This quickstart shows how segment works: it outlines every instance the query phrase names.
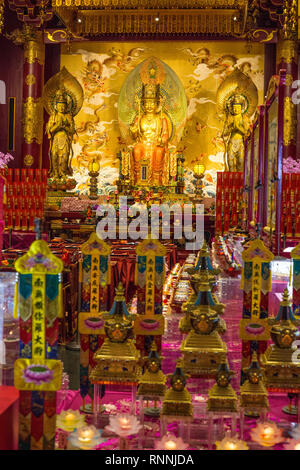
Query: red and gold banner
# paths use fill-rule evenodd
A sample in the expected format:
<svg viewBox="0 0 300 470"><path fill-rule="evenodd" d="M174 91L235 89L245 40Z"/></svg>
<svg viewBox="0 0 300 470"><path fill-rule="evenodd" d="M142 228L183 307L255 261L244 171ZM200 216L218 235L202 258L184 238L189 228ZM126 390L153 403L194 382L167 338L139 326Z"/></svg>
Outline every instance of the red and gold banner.
<svg viewBox="0 0 300 470"><path fill-rule="evenodd" d="M81 285L81 311L79 314L78 327L80 335L80 391L83 402L83 410L87 410L85 402L86 396L89 395L93 402L93 386L89 380L90 371L95 367L94 354L101 346L104 340L104 321L101 316L106 309L107 295L107 287L110 283L111 278L110 255L111 248L93 232L88 239L81 247L82 257L80 261L79 281Z"/></svg>
<svg viewBox="0 0 300 470"><path fill-rule="evenodd" d="M250 364L253 351L257 348L258 356L265 351L270 332L270 328L268 324L268 295L271 290L272 281L271 270L271 262L274 256L266 247L260 238L251 242L249 246L242 254L244 265L241 280L241 288L243 291L243 317L240 323L240 337L243 341L242 348L242 380L243 378L243 370L247 368Z"/></svg>
<svg viewBox="0 0 300 470"><path fill-rule="evenodd" d="M15 361L14 376L15 387L20 390L20 421L19 446L20 450L33 449L37 450L48 449L54 449L54 443L56 427L56 396L55 392L61 388L62 364L57 358L58 338L58 317L62 317L61 275L63 268L63 262L52 254L46 242L41 240L33 242L27 253L16 261L15 266L18 276L15 293L15 317L19 314L20 332L20 358Z"/></svg>
<svg viewBox="0 0 300 470"><path fill-rule="evenodd" d="M242 172L218 172L217 175L216 204L216 234L223 235L228 233L230 229L241 226L242 222L243 203L244 193L243 195L244 176Z"/></svg>

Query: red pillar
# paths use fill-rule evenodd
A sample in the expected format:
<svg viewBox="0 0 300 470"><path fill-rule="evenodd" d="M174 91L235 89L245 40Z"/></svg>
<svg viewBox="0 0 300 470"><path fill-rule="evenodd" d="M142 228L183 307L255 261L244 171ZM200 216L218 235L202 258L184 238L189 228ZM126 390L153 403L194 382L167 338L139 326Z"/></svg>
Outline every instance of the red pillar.
<svg viewBox="0 0 300 470"><path fill-rule="evenodd" d="M23 128L22 157L23 167L32 168L42 168L42 163L43 122L43 108L42 95L44 80L44 66L45 50L42 31L30 26L24 26L24 54L23 77L23 116L22 120Z"/></svg>

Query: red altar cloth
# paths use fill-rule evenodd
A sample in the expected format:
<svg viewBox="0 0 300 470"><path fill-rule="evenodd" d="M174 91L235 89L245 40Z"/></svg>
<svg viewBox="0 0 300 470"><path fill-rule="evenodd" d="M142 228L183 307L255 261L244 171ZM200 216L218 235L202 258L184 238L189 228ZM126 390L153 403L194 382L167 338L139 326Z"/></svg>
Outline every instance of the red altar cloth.
<svg viewBox="0 0 300 470"><path fill-rule="evenodd" d="M12 386L0 386L0 450L18 450L18 413L19 391Z"/></svg>
<svg viewBox="0 0 300 470"><path fill-rule="evenodd" d="M12 233L11 246L10 248L17 249L25 249L27 250L36 238L36 234L33 232L23 232L13 231ZM9 238L9 234L7 231L3 233L3 249L5 249L9 248ZM46 234L42 234L42 239L46 241L48 241L48 235Z"/></svg>

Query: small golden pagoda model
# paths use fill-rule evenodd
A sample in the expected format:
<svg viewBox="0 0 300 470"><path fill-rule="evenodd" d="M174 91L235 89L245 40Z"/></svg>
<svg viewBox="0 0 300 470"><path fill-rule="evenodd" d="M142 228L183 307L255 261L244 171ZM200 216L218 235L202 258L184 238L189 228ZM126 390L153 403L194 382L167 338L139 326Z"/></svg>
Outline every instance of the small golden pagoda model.
<svg viewBox="0 0 300 470"><path fill-rule="evenodd" d="M204 272L199 275L197 281L193 286L193 292L187 302L183 304L182 311L185 312L185 316L180 321L179 325L180 331L184 333L188 332L191 328L190 313L190 309L195 306L204 305L209 306L213 310L220 315L224 313L225 305L218 302L217 298L211 291L211 287L209 281L209 276L208 271ZM218 330L223 334L226 330L226 325L224 321L220 319L218 326Z"/></svg>
<svg viewBox="0 0 300 470"><path fill-rule="evenodd" d="M246 414L250 412L252 416L257 412L261 410L269 410L268 394L267 390L263 382L263 375L257 359L257 353L253 352L252 361L249 368L246 370L247 378L243 384L240 390L240 406L245 409Z"/></svg>
<svg viewBox="0 0 300 470"><path fill-rule="evenodd" d="M94 358L98 363L92 370L90 376L91 383L96 384L120 383L127 384L134 384L138 382L141 371L139 364L139 353L135 346L132 338L133 320L136 315L130 315L125 304L124 289L121 283L119 283L111 310L107 313L103 314L105 332L107 337L99 350L95 354Z"/></svg>
<svg viewBox="0 0 300 470"><path fill-rule="evenodd" d="M220 318L217 312L218 308L214 304L211 296L210 287L208 282L203 282L199 287L199 291L198 296L194 304L189 304L186 316L180 325L181 331L189 331L188 335L183 341L181 347L181 352L183 353L184 369L189 374L194 377L214 377L217 372L218 365L226 360L227 347L219 335L218 330L220 323Z"/></svg>
<svg viewBox="0 0 300 470"><path fill-rule="evenodd" d="M189 314L191 306L198 305L208 305L220 315L224 314L225 305L219 302L216 295L211 292L216 282L216 274L218 274L219 270L214 270L211 264L208 246L204 240L203 246L200 250L194 267L186 270L191 276L190 281L192 288L192 292L187 302L183 304L182 311L185 312L185 317L181 319L179 326L181 332L185 333L190 331L191 327L190 316ZM226 330L226 322L221 318L218 325L218 330L222 335Z"/></svg>
<svg viewBox="0 0 300 470"><path fill-rule="evenodd" d="M186 270L191 276L191 284L193 288L195 293L197 294L197 290L194 286L199 282L199 278L204 272L208 274L210 286L213 287L216 283L216 278L217 274L221 271L213 268L210 259L210 254L208 246L205 240L204 240L202 248L198 251L197 259L194 267Z"/></svg>
<svg viewBox="0 0 300 470"><path fill-rule="evenodd" d="M264 369L266 383L266 387L270 390L275 390L279 389L293 393L299 393L300 389L300 363L297 359L297 352L293 345L294 341L299 338L299 334L297 327L300 323L293 315L291 308L291 302L289 301L287 288L285 289L279 311L277 317L269 320L269 323L272 324L271 333L271 338L275 344L270 345L261 359L261 363ZM294 357L296 353L296 358Z"/></svg>
<svg viewBox="0 0 300 470"><path fill-rule="evenodd" d="M207 411L222 412L236 412L238 408L238 401L237 396L235 392L230 383L231 377L235 373L229 370L227 362L225 362L219 365L218 371L216 375L216 383L209 391L209 395L207 403Z"/></svg>
<svg viewBox="0 0 300 470"><path fill-rule="evenodd" d="M143 374L139 380L139 385L137 394L144 397L149 396L151 398L156 397L160 397L164 396L166 389L166 376L162 373L161 368L161 359L157 352L157 348L154 340L152 343L150 352L148 356L145 361L145 370Z"/></svg>
<svg viewBox="0 0 300 470"><path fill-rule="evenodd" d="M171 386L166 393L163 401L162 416L177 416L192 417L193 415L192 397L185 387L186 383L187 375L184 374L182 367L182 359L179 359L177 363L176 368L174 372L171 376Z"/></svg>

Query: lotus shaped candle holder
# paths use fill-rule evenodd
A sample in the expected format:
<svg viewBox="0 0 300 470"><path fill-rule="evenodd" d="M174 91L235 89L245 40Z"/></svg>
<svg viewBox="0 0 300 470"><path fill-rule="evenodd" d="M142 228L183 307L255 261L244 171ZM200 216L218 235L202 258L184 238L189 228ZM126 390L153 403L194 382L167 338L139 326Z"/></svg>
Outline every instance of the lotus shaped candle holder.
<svg viewBox="0 0 300 470"><path fill-rule="evenodd" d="M170 450L168 451L177 450L184 450L188 449L189 445L184 442L180 437L178 438L171 434L167 434L160 440L155 442L155 449L158 450Z"/></svg>
<svg viewBox="0 0 300 470"><path fill-rule="evenodd" d="M264 447L272 447L277 444L283 441L282 432L274 422L264 422L262 423L258 423L257 426L250 431L250 435L252 440L260 445Z"/></svg>
<svg viewBox="0 0 300 470"><path fill-rule="evenodd" d="M246 443L247 442L242 441L235 437L230 437L226 436L220 441L216 441L216 450L247 450L249 449Z"/></svg>

